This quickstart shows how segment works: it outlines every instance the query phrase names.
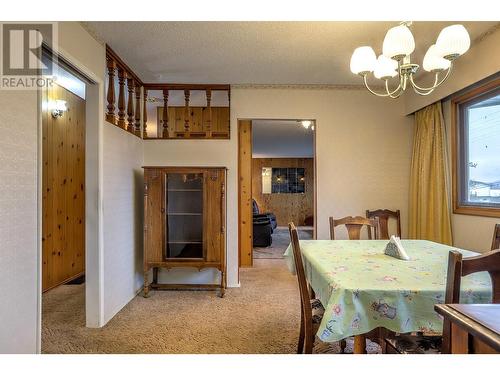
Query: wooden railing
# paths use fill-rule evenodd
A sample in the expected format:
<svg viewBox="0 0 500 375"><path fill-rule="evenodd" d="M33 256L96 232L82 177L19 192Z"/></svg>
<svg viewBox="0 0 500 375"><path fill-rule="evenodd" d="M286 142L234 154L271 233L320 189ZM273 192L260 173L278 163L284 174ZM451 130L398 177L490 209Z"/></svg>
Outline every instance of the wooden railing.
<svg viewBox="0 0 500 375"><path fill-rule="evenodd" d="M144 108L143 139L229 139L230 135L230 129L229 124L230 118L229 114L230 86L223 84L174 84L152 83L144 83ZM150 91L159 91L162 93L163 103L163 107L158 107L157 122L158 127L156 136L148 135L146 107L149 101L147 97ZM213 91L223 91L227 92L228 98L228 106L212 108L212 95ZM205 91L206 105L199 106L195 107L190 105L191 91ZM183 91L184 97L184 105L182 108L178 106L169 106L169 100L173 91ZM213 122L215 117L217 118L217 123ZM180 121L184 122L181 127Z"/></svg>
<svg viewBox="0 0 500 375"><path fill-rule="evenodd" d="M141 138L141 89L144 85L142 81L138 77L109 46L106 46L106 54L108 81L107 102L106 121L107 121ZM115 86L115 77L117 77L118 83L118 96L116 99Z"/></svg>
<svg viewBox="0 0 500 375"><path fill-rule="evenodd" d="M230 139L230 104L230 86L225 84L180 84L158 83L144 83L113 50L110 46L106 46L107 72L108 79L107 102L105 120L143 139ZM221 106L213 107L213 94L217 91L223 91L227 93L227 98ZM155 111L157 131L148 131L148 108ZM204 92L205 100L202 105L192 106L192 94L200 91ZM171 97L177 97L177 106L171 106ZM154 106L158 101L162 104ZM151 92L157 96L150 95Z"/></svg>

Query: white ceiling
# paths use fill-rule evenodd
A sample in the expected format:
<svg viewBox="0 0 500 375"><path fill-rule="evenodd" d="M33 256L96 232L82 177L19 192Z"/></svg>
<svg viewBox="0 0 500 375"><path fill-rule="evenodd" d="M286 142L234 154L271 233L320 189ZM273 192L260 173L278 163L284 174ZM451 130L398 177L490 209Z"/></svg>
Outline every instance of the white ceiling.
<svg viewBox="0 0 500 375"><path fill-rule="evenodd" d="M87 22L83 25L99 39L109 44L145 82L199 83L260 84L360 84L360 79L349 71L349 63L352 52L359 45L371 45L377 54L381 53L383 39L387 30L399 22ZM420 63L427 48L434 43L441 29L456 22L414 22L412 29L416 42L415 62ZM460 22L467 28L473 40L494 26L498 22Z"/></svg>
<svg viewBox="0 0 500 375"><path fill-rule="evenodd" d="M257 158L300 158L313 157L314 153L314 132L310 129L304 128L301 123L295 120L254 120L252 123L252 157Z"/></svg>

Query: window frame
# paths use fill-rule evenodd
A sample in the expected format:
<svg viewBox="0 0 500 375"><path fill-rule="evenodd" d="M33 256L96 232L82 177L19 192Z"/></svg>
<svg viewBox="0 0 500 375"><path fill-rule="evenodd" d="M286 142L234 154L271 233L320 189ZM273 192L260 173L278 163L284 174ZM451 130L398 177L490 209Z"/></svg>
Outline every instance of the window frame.
<svg viewBox="0 0 500 375"><path fill-rule="evenodd" d="M463 144L466 137L465 132L466 128L463 116L461 116L461 108L464 104L473 103L497 92L498 93L500 89L500 77L487 83L451 100L451 112L452 138L451 142L452 150L452 182L453 214L460 214L491 217L500 217L500 206L491 206L487 205L466 203L463 198L463 194L465 187L465 181L464 176L466 172L465 160L468 144Z"/></svg>

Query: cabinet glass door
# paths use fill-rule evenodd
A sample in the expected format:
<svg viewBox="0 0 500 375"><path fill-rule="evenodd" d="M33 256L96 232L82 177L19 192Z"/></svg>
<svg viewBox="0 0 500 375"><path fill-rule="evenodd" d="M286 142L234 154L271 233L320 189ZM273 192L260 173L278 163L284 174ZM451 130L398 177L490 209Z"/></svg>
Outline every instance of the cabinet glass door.
<svg viewBox="0 0 500 375"><path fill-rule="evenodd" d="M203 173L167 173L166 178L166 242L165 257L170 259L174 258L179 259L183 259L203 258Z"/></svg>

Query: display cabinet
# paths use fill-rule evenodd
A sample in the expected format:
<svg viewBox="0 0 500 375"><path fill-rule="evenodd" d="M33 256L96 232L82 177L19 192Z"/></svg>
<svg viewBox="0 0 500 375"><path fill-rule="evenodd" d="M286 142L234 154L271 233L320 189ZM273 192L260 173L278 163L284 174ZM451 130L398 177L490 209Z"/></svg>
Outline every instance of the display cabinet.
<svg viewBox="0 0 500 375"><path fill-rule="evenodd" d="M226 200L225 196L226 168L218 167L144 167L144 296L148 296L150 289L211 288L220 288L220 296L224 295L226 284L225 224L226 220ZM170 269L175 267L217 268L220 273L220 284L159 284L158 279L158 268ZM149 283L149 273L153 269L153 282Z"/></svg>

